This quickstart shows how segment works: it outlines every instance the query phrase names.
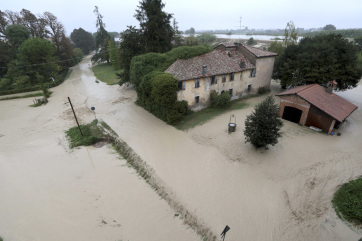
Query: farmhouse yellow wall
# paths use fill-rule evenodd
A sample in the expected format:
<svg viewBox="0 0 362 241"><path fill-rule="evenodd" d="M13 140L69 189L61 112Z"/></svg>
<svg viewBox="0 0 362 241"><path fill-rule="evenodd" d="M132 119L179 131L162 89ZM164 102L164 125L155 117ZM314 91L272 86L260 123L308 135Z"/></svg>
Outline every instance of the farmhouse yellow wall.
<svg viewBox="0 0 362 241"><path fill-rule="evenodd" d="M259 87L265 87L269 89L270 87L271 80L275 58L273 57L256 58L256 73L255 80L252 87L254 89L255 93Z"/></svg>
<svg viewBox="0 0 362 241"><path fill-rule="evenodd" d="M211 84L211 77L200 78L200 87L195 89L195 79L185 81L185 90L178 91L178 99L179 101L183 100L187 101L189 106L193 111L197 111L207 107L210 103L210 93L213 89L220 94L223 91L228 91L231 89L233 89L232 99L236 99L254 92L255 91L248 92L248 85L251 85L253 90L253 87L256 77L250 77L250 70L234 73L234 80L230 82L230 74L226 74L226 80L223 84L222 79L222 75L217 75L217 84ZM194 98L199 95L199 102L197 105Z"/></svg>

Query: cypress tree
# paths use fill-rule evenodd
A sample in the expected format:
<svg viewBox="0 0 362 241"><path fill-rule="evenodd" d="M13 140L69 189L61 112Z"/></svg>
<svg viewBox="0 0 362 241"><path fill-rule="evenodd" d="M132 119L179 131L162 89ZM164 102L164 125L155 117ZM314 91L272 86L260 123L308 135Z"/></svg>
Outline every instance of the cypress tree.
<svg viewBox="0 0 362 241"><path fill-rule="evenodd" d="M245 128L244 132L245 138L245 143L249 142L257 148L262 147L266 147L268 144L273 146L278 143L278 138L282 135L280 130L283 124L278 114L279 110L278 106L275 102L272 96L268 96L264 101L256 106L253 113L248 116L245 121Z"/></svg>
<svg viewBox="0 0 362 241"><path fill-rule="evenodd" d="M143 34L143 41L145 45L145 51L150 52L163 53L169 51L172 47L171 42L173 38L174 31L171 25L171 21L172 15L161 10L166 6L161 0L143 0L139 2L138 10L137 8L134 16L140 23L141 31Z"/></svg>

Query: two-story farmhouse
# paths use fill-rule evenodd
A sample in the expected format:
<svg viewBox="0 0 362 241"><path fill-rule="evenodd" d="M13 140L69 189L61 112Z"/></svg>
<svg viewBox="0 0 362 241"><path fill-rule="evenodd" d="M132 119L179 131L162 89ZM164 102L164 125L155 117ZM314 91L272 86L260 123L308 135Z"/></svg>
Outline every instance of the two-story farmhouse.
<svg viewBox="0 0 362 241"><path fill-rule="evenodd" d="M178 96L179 101L186 100L190 108L194 111L200 110L208 106L210 102L210 93L213 89L220 94L225 91L229 92L233 100L249 94L254 93L261 87L270 88L271 77L274 63L274 58L278 54L240 44L219 44L212 52L189 59L180 59L173 63L165 72L170 73L177 78L179 87Z"/></svg>

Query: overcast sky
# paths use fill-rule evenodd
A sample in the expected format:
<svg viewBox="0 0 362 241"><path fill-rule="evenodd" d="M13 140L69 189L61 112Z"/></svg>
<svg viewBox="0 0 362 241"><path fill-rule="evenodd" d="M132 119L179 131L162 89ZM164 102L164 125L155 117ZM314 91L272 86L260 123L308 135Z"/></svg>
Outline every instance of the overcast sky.
<svg viewBox="0 0 362 241"><path fill-rule="evenodd" d="M305 28L314 28L323 27L328 24L334 24L338 29L351 28L362 28L362 0L346 0L342 1L330 0L162 0L166 5L164 9L167 13L171 13L176 19L180 30L186 30L192 27L196 30L238 29L240 17L242 17L242 21L241 25L246 26L250 29L284 29L288 21L292 20L296 27ZM93 12L95 4L99 7L99 11L104 16L103 20L106 25L106 30L112 32L120 32L126 29L128 25L138 26L138 23L133 16L138 5L139 0L35 0L31 1L27 0L3 0L0 7L2 11L8 10L19 12L24 8L35 14L40 14L46 11L53 13L62 22L66 29L66 34L69 35L74 29L82 28L90 32L96 32L95 24L96 18Z"/></svg>

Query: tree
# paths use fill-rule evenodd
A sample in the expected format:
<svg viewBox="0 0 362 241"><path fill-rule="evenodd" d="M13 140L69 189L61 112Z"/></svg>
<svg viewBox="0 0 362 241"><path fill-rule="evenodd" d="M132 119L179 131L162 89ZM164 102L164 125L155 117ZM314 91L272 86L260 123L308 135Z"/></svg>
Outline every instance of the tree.
<svg viewBox="0 0 362 241"><path fill-rule="evenodd" d="M94 62L101 61L107 61L109 64L109 60L108 45L111 38L109 34L105 29L105 25L103 22L103 16L100 14L97 6L95 6L95 8L94 12L97 17L96 26L98 28L95 40L95 48L97 52L92 58L93 63Z"/></svg>
<svg viewBox="0 0 362 241"><path fill-rule="evenodd" d="M70 37L74 44L76 48L80 48L85 55L89 54L89 53L95 49L95 41L93 35L90 33L81 28L77 29L74 29L70 36Z"/></svg>
<svg viewBox="0 0 362 241"><path fill-rule="evenodd" d="M141 54L144 53L144 46L142 43L142 34L140 30L135 28L134 26L128 26L128 29L121 33L121 40L119 49L120 59L120 66L123 71L121 74L117 74L121 79L121 80L120 84L131 81L130 80L130 75L131 61L133 57Z"/></svg>
<svg viewBox="0 0 362 241"><path fill-rule="evenodd" d="M244 133L245 137L245 143L249 142L257 148L263 147L267 147L268 144L273 146L278 143L278 138L282 136L281 129L283 123L279 117L278 113L279 111L279 106L275 102L273 96L268 96L266 99L255 107L254 112L246 117Z"/></svg>
<svg viewBox="0 0 362 241"><path fill-rule="evenodd" d="M335 80L338 82L337 89L343 90L356 87L362 74L357 65L357 50L354 44L340 35L330 34L328 35L320 35L313 38L309 37L303 38L298 45L290 45L285 50L279 61L275 65L273 78L279 79L283 88L315 83L326 86L328 81Z"/></svg>
<svg viewBox="0 0 362 241"><path fill-rule="evenodd" d="M0 69L0 78L4 76L6 74L7 70L6 68L8 64L12 61L14 56L13 56L12 52L13 54L12 46L9 44L1 40L0 41L0 67L3 67L1 68Z"/></svg>
<svg viewBox="0 0 362 241"><path fill-rule="evenodd" d="M190 29L190 35L193 36L195 35L195 30L192 26Z"/></svg>
<svg viewBox="0 0 362 241"><path fill-rule="evenodd" d="M356 38L354 38L354 41L359 51L362 51L362 36Z"/></svg>
<svg viewBox="0 0 362 241"><path fill-rule="evenodd" d="M22 43L27 39L30 37L30 33L28 29L25 27L21 25L8 25L5 31L5 35L8 40L14 49L17 50Z"/></svg>
<svg viewBox="0 0 362 241"><path fill-rule="evenodd" d="M113 40L112 39L109 43L108 50L110 58L110 61L114 70L119 70L120 68L120 56Z"/></svg>
<svg viewBox="0 0 362 241"><path fill-rule="evenodd" d="M0 35L1 33L0 37L4 37L5 36L5 32L7 25L8 27L9 22L7 18L7 15L4 11L3 13L0 9Z"/></svg>
<svg viewBox="0 0 362 241"><path fill-rule="evenodd" d="M287 46L292 45L297 44L298 37L297 39L298 32L296 31L294 23L291 21L289 21L285 29L284 36L283 44L285 47L289 47Z"/></svg>
<svg viewBox="0 0 362 241"><path fill-rule="evenodd" d="M207 33L203 33L201 34L196 37L199 43L204 44L209 44L216 40L216 36L213 34Z"/></svg>
<svg viewBox="0 0 362 241"><path fill-rule="evenodd" d="M271 52L277 53L278 55L277 57L276 55L275 61L275 65L276 67L277 63L282 55L283 55L285 48L282 43L277 41L272 41L274 42L271 42L267 50Z"/></svg>
<svg viewBox="0 0 362 241"><path fill-rule="evenodd" d="M84 56L84 54L80 48L75 48L73 49L74 57L74 65L75 65L80 62L81 62Z"/></svg>
<svg viewBox="0 0 362 241"><path fill-rule="evenodd" d="M74 66L74 62L75 63L73 58L75 57L73 50L73 46L70 39L65 36L63 32L61 40L58 47L59 47L59 50L58 55L62 61L60 64L62 67L61 71L65 70L72 66Z"/></svg>
<svg viewBox="0 0 362 241"><path fill-rule="evenodd" d="M323 30L336 30L336 27L334 25L330 24L326 25L324 28L323 26Z"/></svg>
<svg viewBox="0 0 362 241"><path fill-rule="evenodd" d="M171 50L172 46L171 42L173 39L173 35L174 31L171 26L170 22L172 15L167 13L161 10L166 6L161 0L141 0L134 16L140 23L140 27L144 38L143 42L145 45L145 51L150 52L163 53Z"/></svg>
<svg viewBox="0 0 362 241"><path fill-rule="evenodd" d="M180 32L178 27L178 23L174 17L173 22L173 30L174 44L176 47L181 46L182 42L182 37L181 32Z"/></svg>
<svg viewBox="0 0 362 241"><path fill-rule="evenodd" d="M47 22L45 19L40 17L38 18L32 13L28 10L24 9L22 9L20 13L21 19L17 20L23 25L29 29L32 37L47 38L49 32L46 28L47 24Z"/></svg>
<svg viewBox="0 0 362 241"><path fill-rule="evenodd" d="M43 17L43 18L50 30L50 31L47 32L49 33L52 40L55 44L57 48L57 54L60 55L62 54L61 47L62 49L62 42L65 37L64 31L64 27L58 20L56 16L49 12L44 12Z"/></svg>
<svg viewBox="0 0 362 241"><path fill-rule="evenodd" d="M253 45L254 44L254 40L252 36L251 38L248 39L247 44L249 45Z"/></svg>
<svg viewBox="0 0 362 241"><path fill-rule="evenodd" d="M16 67L18 72L21 69L30 77L31 82L35 83L36 77L36 72L40 75L46 80L49 80L49 78L56 75L60 67L55 63L54 55L56 51L56 48L54 44L47 40L35 37L27 39L19 48L18 57L19 62ZM25 66L26 67L20 68L17 66Z"/></svg>

